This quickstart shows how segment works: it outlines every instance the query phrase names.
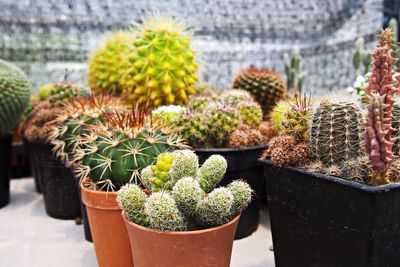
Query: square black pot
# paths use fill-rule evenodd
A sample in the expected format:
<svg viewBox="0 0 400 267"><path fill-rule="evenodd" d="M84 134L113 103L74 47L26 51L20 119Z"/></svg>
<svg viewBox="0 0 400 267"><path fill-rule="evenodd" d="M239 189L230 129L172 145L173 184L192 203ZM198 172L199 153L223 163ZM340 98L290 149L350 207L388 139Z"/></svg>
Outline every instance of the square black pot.
<svg viewBox="0 0 400 267"><path fill-rule="evenodd" d="M265 173L275 260L276 266L355 266L400 266L400 184L392 184L375 187L350 181L336 177L308 172L303 169L293 167L277 168L268 160L263 160Z"/></svg>

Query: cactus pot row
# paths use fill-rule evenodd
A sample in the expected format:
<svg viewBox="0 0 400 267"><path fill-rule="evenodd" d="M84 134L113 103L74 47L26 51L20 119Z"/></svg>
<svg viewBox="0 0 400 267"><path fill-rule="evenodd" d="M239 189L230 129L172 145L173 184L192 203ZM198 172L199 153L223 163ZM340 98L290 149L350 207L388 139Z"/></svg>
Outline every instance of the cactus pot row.
<svg viewBox="0 0 400 267"><path fill-rule="evenodd" d="M24 138L23 139L23 143L29 160L29 164L31 171L32 175L34 179L35 188L38 193L42 193L38 177L38 175L36 175L37 166L35 164L33 160L32 148L30 146L30 142Z"/></svg>
<svg viewBox="0 0 400 267"><path fill-rule="evenodd" d="M10 201L10 187L11 165L11 161L12 139L12 134L5 134L0 136L0 208L6 206Z"/></svg>
<svg viewBox="0 0 400 267"><path fill-rule="evenodd" d="M269 160L263 160L266 178L266 185L276 266L400 266L400 184L391 184L374 187L323 174L312 173L304 169L292 167L279 168L274 166Z"/></svg>
<svg viewBox="0 0 400 267"><path fill-rule="evenodd" d="M126 219L116 200L116 193L89 190L85 185L87 180L81 182L82 199L86 206L98 263L100 267L148 267L201 266L210 266L229 267L234 238L240 215L225 225L203 230L182 232L165 232L154 230L132 223Z"/></svg>
<svg viewBox="0 0 400 267"><path fill-rule="evenodd" d="M219 185L224 186L237 179L245 180L255 192L253 200L246 210L243 211L237 228L235 239L238 239L246 237L256 231L259 223L260 211L260 197L265 193L264 180L264 173L262 164L257 161L262 151L266 149L267 145L263 145L259 146L256 146L244 148L226 148L194 149L199 158L199 162L202 163L210 156L214 154L222 155L228 161L228 169L223 179Z"/></svg>
<svg viewBox="0 0 400 267"><path fill-rule="evenodd" d="M80 203L78 191L75 185L75 176L72 170L59 161L52 152L52 145L45 143L38 143L27 142L28 147L34 170L33 172L39 184L43 195L46 212L50 217L61 219L74 219L81 216L80 209Z"/></svg>

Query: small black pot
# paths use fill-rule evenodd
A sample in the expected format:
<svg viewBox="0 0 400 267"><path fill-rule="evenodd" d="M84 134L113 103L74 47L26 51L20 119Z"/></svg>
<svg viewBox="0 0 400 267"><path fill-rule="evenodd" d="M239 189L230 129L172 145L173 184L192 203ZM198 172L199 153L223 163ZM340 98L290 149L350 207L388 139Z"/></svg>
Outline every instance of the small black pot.
<svg viewBox="0 0 400 267"><path fill-rule="evenodd" d="M39 175L37 174L39 166L38 165L34 163L34 158L32 154L32 150L35 148L31 148L30 145L31 143L27 140L24 137L23 142L28 158L30 167L32 175L34 179L35 188L38 193L42 193L39 180ZM40 171L39 172L40 174Z"/></svg>
<svg viewBox="0 0 400 267"><path fill-rule="evenodd" d="M11 161L12 141L13 135L11 134L0 135L0 209L10 203L10 186L11 166Z"/></svg>
<svg viewBox="0 0 400 267"><path fill-rule="evenodd" d="M71 169L60 162L52 152L52 145L43 143L30 143L29 148L31 152L32 162L35 167L35 174L39 182L43 195L46 211L47 214L51 217L59 219L75 219L81 216L79 195L75 185L75 177Z"/></svg>
<svg viewBox="0 0 400 267"><path fill-rule="evenodd" d="M202 163L210 156L214 154L218 154L225 157L228 163L228 168L224 178L219 185L223 186L228 184L234 180L241 179L246 181L256 193L251 203L247 209L243 211L239 222L235 237L235 239L238 239L246 237L256 231L259 223L260 209L260 196L263 191L264 180L263 167L258 161L259 156L266 147L266 145L261 146L257 146L245 148L222 148L200 149L194 149L199 158L200 163Z"/></svg>
<svg viewBox="0 0 400 267"><path fill-rule="evenodd" d="M75 185L79 195L81 212L84 230L85 239L90 242L93 242L89 223L87 214L86 207L82 200L81 195L80 181L79 179L75 179Z"/></svg>
<svg viewBox="0 0 400 267"><path fill-rule="evenodd" d="M267 191L274 251L276 266L386 266L400 266L400 183L374 187L331 176L309 172L303 169L292 167L280 168L273 166L271 162L263 159L265 170Z"/></svg>

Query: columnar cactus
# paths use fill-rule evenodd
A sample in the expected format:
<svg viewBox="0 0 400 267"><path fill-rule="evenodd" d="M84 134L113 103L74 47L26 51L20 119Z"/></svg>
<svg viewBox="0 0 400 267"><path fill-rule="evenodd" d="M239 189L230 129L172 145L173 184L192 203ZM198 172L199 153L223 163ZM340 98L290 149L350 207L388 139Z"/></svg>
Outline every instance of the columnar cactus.
<svg viewBox="0 0 400 267"><path fill-rule="evenodd" d="M162 128L156 127L157 123L153 123L151 117L143 109L139 109L128 112L121 112L105 113L105 122L91 127L91 132L83 137L81 141L81 145L76 149L77 165L78 171L81 177L89 176L94 183L99 187L106 186L114 188L118 188L129 182L139 183L140 177L140 171L144 168L154 163L158 155L162 153L185 147L179 135L165 132Z"/></svg>
<svg viewBox="0 0 400 267"><path fill-rule="evenodd" d="M12 130L17 124L21 116L28 104L30 96L30 86L27 78L24 73L20 69L13 65L2 60L0 60L0 136Z"/></svg>
<svg viewBox="0 0 400 267"><path fill-rule="evenodd" d="M389 29L382 31L376 50L373 54L372 74L369 79L369 84L365 91L368 99L367 108L368 112L366 118L365 126L366 130L365 135L365 147L371 164L374 171L371 181L372 185L378 185L390 183L389 176L389 170L394 157L392 150L395 140L391 135L393 131L392 124L392 109L394 102L394 94L400 89L394 86L392 65L397 61L392 57L393 49L393 32Z"/></svg>
<svg viewBox="0 0 400 267"><path fill-rule="evenodd" d="M248 68L242 71L238 74L234 80L233 84L233 88L246 90L250 92L253 97L259 102L263 110L265 116L268 116L277 102L285 96L286 92L286 86L281 76L277 72L265 69Z"/></svg>
<svg viewBox="0 0 400 267"><path fill-rule="evenodd" d="M106 41L94 51L89 60L88 65L88 83L93 93L108 93L117 96L122 93L121 83L122 75L127 68L125 59L131 50L130 46L133 41L133 34L128 32L116 32L105 40Z"/></svg>
<svg viewBox="0 0 400 267"><path fill-rule="evenodd" d="M195 93L194 85L198 78L196 73L198 66L195 60L195 53L190 47L190 42L192 37L192 33L186 25L170 17L165 17L153 16L145 20L142 25L135 24L133 28L135 39L133 43L134 48L133 52L129 55L130 66L123 76L121 82L125 92L131 101L142 103L147 103L152 107L157 107L161 105L180 104L186 104L188 100L188 96Z"/></svg>
<svg viewBox="0 0 400 267"><path fill-rule="evenodd" d="M325 165L339 165L344 161L361 156L364 152L363 145L363 135L364 131L362 115L358 107L352 103L330 103L327 101L322 101L312 116L312 120L310 138L310 150L315 160L319 160Z"/></svg>
<svg viewBox="0 0 400 267"><path fill-rule="evenodd" d="M285 60L284 66L287 79L286 80L288 90L293 92L296 94L300 95L302 92L302 90L305 78L305 74L301 72L300 67L301 62L301 58L298 52L296 52L290 58L286 55L285 54Z"/></svg>
<svg viewBox="0 0 400 267"><path fill-rule="evenodd" d="M252 191L248 184L242 181L234 181L226 187L214 189L216 185L222 178L226 170L226 161L223 157L216 155L211 156L207 161L206 165L201 167L193 174L194 161L198 163L198 158L190 151L185 150L173 152L177 155L181 153L180 173L179 178L172 186L172 191L168 188L164 188L163 192L153 192L150 197L146 196L137 185L132 184L123 187L119 190L117 199L127 218L133 222L144 226L164 231L182 231L217 226L228 222L251 202ZM152 168L150 166L142 171L142 177L146 176L143 173ZM175 157L171 166L178 165ZM154 187L147 188L152 190ZM169 154L163 153L164 156ZM156 187L156 191L160 189Z"/></svg>

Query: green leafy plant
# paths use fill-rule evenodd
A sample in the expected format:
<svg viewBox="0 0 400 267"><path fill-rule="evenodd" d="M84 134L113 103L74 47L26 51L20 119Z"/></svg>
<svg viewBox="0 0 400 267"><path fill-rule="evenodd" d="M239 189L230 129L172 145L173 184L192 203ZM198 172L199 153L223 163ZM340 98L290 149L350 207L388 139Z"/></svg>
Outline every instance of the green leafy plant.
<svg viewBox="0 0 400 267"><path fill-rule="evenodd" d="M163 187L156 186L151 182L150 192L155 189L148 197L141 188L134 184L127 184L119 190L117 200L128 219L137 224L162 231L183 231L214 227L228 222L232 219L251 202L252 191L249 185L242 181L234 181L226 187L215 188L226 172L227 165L226 161L222 156L214 155L207 159L203 165L199 167L197 156L192 151L184 150L171 153L160 154L159 161L171 166ZM156 172L160 169L158 163L143 170L145 172L152 170L154 179L159 179ZM162 171L166 168L161 167Z"/></svg>

